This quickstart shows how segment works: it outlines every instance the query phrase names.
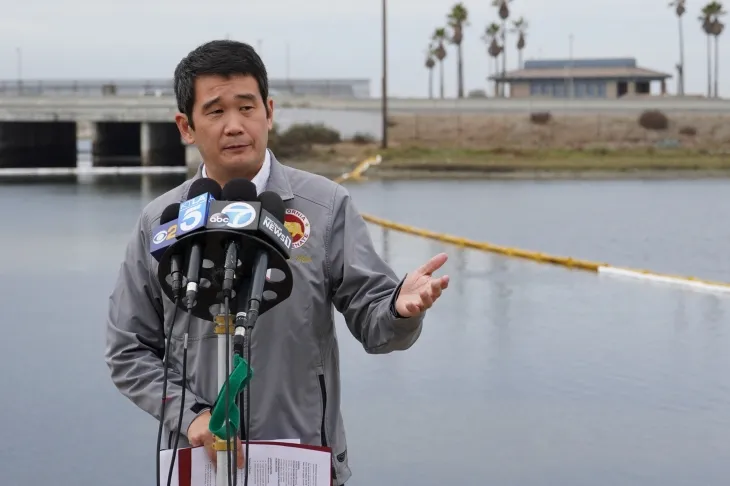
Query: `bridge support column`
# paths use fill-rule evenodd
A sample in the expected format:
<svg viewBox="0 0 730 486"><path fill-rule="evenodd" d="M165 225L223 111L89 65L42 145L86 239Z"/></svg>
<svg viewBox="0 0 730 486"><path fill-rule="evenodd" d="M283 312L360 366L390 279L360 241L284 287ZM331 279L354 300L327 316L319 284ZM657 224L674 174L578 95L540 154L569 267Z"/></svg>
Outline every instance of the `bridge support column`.
<svg viewBox="0 0 730 486"><path fill-rule="evenodd" d="M77 161L76 122L33 122L27 121L9 122L0 122L0 167L17 168L42 167L76 167Z"/></svg>
<svg viewBox="0 0 730 486"><path fill-rule="evenodd" d="M141 124L137 122L99 122L94 125L92 152L94 166L141 166L141 153L140 149L141 135Z"/></svg>
<svg viewBox="0 0 730 486"><path fill-rule="evenodd" d="M174 122L150 122L142 124L141 141L142 164L148 166L184 166L186 154L179 130Z"/></svg>

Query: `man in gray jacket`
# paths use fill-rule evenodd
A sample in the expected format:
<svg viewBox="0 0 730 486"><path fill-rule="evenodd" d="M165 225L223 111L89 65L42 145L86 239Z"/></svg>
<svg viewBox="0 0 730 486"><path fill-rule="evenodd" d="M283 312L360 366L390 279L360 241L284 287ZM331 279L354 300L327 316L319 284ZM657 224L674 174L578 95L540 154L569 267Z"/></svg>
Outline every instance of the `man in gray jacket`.
<svg viewBox="0 0 730 486"><path fill-rule="evenodd" d="M369 354L409 349L421 332L423 315L448 285L448 278L431 275L447 261L444 254L437 255L400 280L375 251L366 225L345 188L323 177L285 166L267 149L268 131L272 128L274 107L263 62L249 45L231 41L214 41L200 46L183 59L176 68L174 82L179 112L175 120L186 143L196 144L204 161L194 177L150 202L142 212L130 240L109 305L105 358L117 389L139 407L159 420L162 395L164 339L171 324L174 305L164 294L158 282L156 261L149 254L150 233L167 205L185 200L192 180L208 176L223 186L233 178L244 177L254 182L259 193L265 190L277 192L286 204L286 225L293 237L291 265L295 284L290 297L260 317L252 336L252 362L250 439L298 438L301 443L331 447L334 484L343 484L351 475L340 405L339 351L335 331L332 306L344 315L348 328ZM205 446L214 460L213 437L209 430L210 409L217 397L217 346L213 323L192 317L188 343L187 385L179 447ZM180 408L184 312L179 312L171 335L165 423L165 449L173 446Z"/></svg>

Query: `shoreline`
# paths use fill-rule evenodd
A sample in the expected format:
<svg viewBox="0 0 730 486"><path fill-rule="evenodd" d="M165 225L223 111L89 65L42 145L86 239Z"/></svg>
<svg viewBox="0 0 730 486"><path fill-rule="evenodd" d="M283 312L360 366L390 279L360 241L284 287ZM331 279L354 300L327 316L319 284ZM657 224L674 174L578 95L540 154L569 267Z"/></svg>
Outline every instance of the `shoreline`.
<svg viewBox="0 0 730 486"><path fill-rule="evenodd" d="M715 179L730 178L730 153L675 149L664 150L646 149L587 150L575 149L544 149L540 150L500 149L479 150L452 148L398 147L381 150L376 146L355 146L343 143L332 146L316 146L311 154L283 161L289 165L333 178L350 171L360 162L376 155L382 155L382 164L372 166L365 172L360 180L544 180L616 180Z"/></svg>

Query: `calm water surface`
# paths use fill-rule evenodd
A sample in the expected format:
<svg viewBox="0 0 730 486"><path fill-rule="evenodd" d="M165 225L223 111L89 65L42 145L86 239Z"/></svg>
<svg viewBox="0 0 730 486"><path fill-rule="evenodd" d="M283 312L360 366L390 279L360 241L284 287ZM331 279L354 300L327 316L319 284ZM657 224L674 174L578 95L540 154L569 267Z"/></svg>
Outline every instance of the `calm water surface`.
<svg viewBox="0 0 730 486"><path fill-rule="evenodd" d="M573 271L454 248L372 227L376 246L401 275L439 251L448 251L452 286L429 314L423 336L410 351L383 356L367 356L340 320L338 330L342 351L343 402L353 474L352 485L595 485L725 485L730 474L730 336L726 329L730 312L729 297ZM103 361L106 306L127 237L142 205L174 183L132 177L125 182L8 184L0 186L0 201L7 210L4 231L0 232L0 297L6 333L0 344L0 386L4 398L1 419L0 468L5 486L53 484L79 486L153 484L156 424L114 389ZM361 210L414 225L537 250L730 281L728 181L687 182L411 182L358 184L349 187Z"/></svg>

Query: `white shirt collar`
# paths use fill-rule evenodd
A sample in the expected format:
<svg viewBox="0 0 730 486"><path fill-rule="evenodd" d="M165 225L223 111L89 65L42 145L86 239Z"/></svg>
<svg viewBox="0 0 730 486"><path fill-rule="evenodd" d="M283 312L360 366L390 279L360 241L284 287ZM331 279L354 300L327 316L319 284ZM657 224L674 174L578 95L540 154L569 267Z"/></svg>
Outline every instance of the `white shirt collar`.
<svg viewBox="0 0 730 486"><path fill-rule="evenodd" d="M261 194L266 188L267 183L269 178L271 165L271 157L268 148L265 153L265 157L264 162L262 166L258 172L254 177L252 181L256 187L258 194ZM202 177L207 177L206 169L205 168L205 164L203 164L202 173Z"/></svg>

